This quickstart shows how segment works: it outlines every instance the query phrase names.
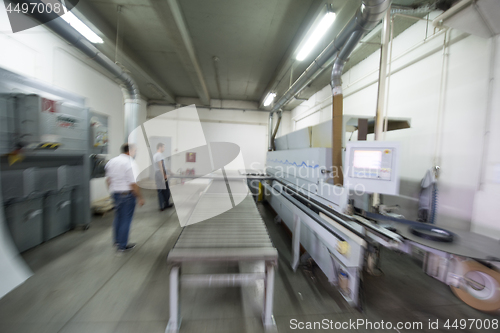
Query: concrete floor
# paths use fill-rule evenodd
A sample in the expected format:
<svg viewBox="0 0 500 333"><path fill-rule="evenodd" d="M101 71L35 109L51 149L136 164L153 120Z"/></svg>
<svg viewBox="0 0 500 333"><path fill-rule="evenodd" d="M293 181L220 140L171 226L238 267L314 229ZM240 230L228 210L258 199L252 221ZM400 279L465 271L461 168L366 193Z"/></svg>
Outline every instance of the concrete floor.
<svg viewBox="0 0 500 333"><path fill-rule="evenodd" d="M181 230L174 208L159 213L154 191L146 191L147 202L144 207L137 209L131 233L131 240L139 245L131 252L118 257L111 243L111 225L113 214L94 218L90 230L74 230L24 253L23 257L36 274L0 301L0 333L59 333L164 332L168 321L168 270L166 258ZM365 298L363 314L351 308L331 286L316 266L302 265L295 274L290 267L290 239L283 227L273 223L274 212L265 204L259 204L258 207L266 223L272 239L280 254L279 266L276 276L274 313L279 332L296 332L290 326L290 320L305 321L321 321L326 318L335 322L362 319L390 322L424 322L424 330L400 330L400 332L484 332L487 330L447 330L441 327L449 319L500 319L470 308L455 297L447 286L425 275L416 261L410 257L383 250L381 267L385 274L379 277L366 276L364 282ZM181 290L182 332L262 332L262 327L259 315L259 293L247 288L196 288ZM442 324L439 330L427 330L427 322L437 320ZM349 332L397 332L397 330L380 330L358 329ZM229 271L243 269L236 267L213 267L209 269Z"/></svg>

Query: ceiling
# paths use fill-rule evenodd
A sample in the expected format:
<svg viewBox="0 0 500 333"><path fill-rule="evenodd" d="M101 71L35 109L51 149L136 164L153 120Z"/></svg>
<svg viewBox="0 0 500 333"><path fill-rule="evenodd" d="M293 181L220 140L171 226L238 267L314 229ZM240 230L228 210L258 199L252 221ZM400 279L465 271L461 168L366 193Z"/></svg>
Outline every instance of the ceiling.
<svg viewBox="0 0 500 333"><path fill-rule="evenodd" d="M184 98L196 98L199 104L213 105L215 100L234 100L250 102L257 108L269 90L276 90L279 97L288 87L341 30L359 8L360 0L150 0L89 0L78 4L76 14L102 36L105 42L96 46L105 54L130 71L137 83L144 98L151 100L164 100L169 103L175 103ZM324 8L326 3L330 3L337 14L336 20L323 39L305 60L300 62L294 60L294 56L301 41L314 20ZM358 48L346 66L352 66L374 52L379 46L367 43ZM329 73L323 73L306 89L301 93L301 97L308 97L328 84ZM434 2L429 0L394 0L395 5L416 7ZM400 20L394 30L399 33L415 22L411 20ZM369 42L380 42L380 33L373 35ZM285 109L291 109L296 105L292 102Z"/></svg>

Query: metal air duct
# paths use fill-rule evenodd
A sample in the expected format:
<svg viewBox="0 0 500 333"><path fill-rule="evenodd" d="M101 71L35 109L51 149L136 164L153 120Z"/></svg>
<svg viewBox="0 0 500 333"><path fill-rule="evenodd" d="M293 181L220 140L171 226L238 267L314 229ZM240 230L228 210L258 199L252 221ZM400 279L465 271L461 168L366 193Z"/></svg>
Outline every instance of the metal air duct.
<svg viewBox="0 0 500 333"><path fill-rule="evenodd" d="M272 132L271 145L273 151L276 150L275 141L276 136L281 122L283 111L279 111L278 114L278 118L273 134Z"/></svg>
<svg viewBox="0 0 500 333"><path fill-rule="evenodd" d="M341 78L346 61L358 43L365 34L376 26L390 8L391 0L364 0L353 18L342 31L339 36L345 34L349 36L347 41L343 47L338 53L332 69L331 83L333 98L332 109L332 157L333 179L335 185L343 185L342 161L342 138L343 132L342 128L343 108L343 103L342 82Z"/></svg>
<svg viewBox="0 0 500 333"><path fill-rule="evenodd" d="M356 13L334 40L330 43L293 84L274 104L271 110L273 112L283 108L288 102L318 76L329 62L351 37L355 33L361 32L362 35L375 27L377 23L381 20L386 10L389 8L391 0L364 0ZM356 45L358 41L353 40L352 43ZM345 52L347 57L351 52Z"/></svg>
<svg viewBox="0 0 500 333"><path fill-rule="evenodd" d="M127 141L128 137L132 130L138 126L138 120L140 100L140 94L138 86L131 76L119 66L103 54L84 37L60 17L53 13L38 13L35 11L29 16L41 22L46 22L45 25L58 35L74 46L105 69L117 79L124 87L123 91L125 102L124 110L125 116L125 141ZM39 0L33 0L31 3L45 4Z"/></svg>
<svg viewBox="0 0 500 333"><path fill-rule="evenodd" d="M271 113L276 111L282 108L322 72L325 67L329 65L329 60L337 54L333 67L331 81L333 96L333 109L332 120L333 127L332 138L333 142L332 161L334 180L334 184L343 185L342 164L342 107L343 103L341 83L341 77L345 63L357 44L365 34L376 26L384 16L386 11L390 8L391 0L363 0L361 5L353 17L336 37L301 75L287 91L276 102L271 110Z"/></svg>
<svg viewBox="0 0 500 333"><path fill-rule="evenodd" d="M269 111L268 129L268 151L272 151L273 149L273 125L272 127L273 119L273 111L271 111L270 113Z"/></svg>

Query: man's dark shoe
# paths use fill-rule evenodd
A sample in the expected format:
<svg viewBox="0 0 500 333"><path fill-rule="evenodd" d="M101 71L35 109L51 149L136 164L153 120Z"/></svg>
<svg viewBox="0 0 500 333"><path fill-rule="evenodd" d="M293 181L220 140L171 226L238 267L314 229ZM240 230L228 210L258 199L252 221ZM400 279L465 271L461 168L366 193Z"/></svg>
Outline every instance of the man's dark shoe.
<svg viewBox="0 0 500 333"><path fill-rule="evenodd" d="M125 252L129 251L134 248L135 248L136 244L131 244L133 243L129 244L124 248L120 248L119 247L118 252Z"/></svg>

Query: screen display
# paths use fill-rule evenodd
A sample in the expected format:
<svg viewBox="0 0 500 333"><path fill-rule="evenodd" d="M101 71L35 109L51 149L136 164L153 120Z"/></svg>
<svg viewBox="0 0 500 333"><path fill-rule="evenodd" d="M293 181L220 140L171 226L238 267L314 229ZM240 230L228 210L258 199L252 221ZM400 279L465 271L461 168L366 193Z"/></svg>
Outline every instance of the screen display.
<svg viewBox="0 0 500 333"><path fill-rule="evenodd" d="M377 169L381 169L382 156L382 152L374 150L354 150L353 165L354 168Z"/></svg>
<svg viewBox="0 0 500 333"><path fill-rule="evenodd" d="M357 149L353 150L352 165L352 177L359 178L364 178L386 180L391 180L392 160L392 149Z"/></svg>

